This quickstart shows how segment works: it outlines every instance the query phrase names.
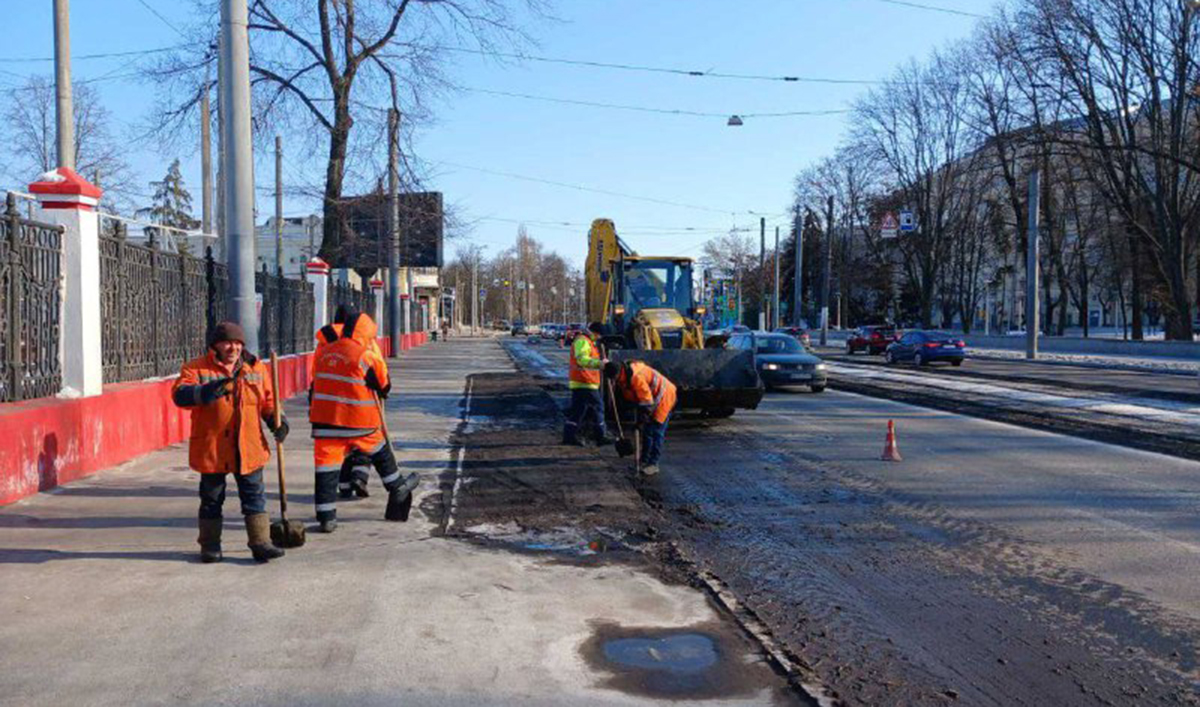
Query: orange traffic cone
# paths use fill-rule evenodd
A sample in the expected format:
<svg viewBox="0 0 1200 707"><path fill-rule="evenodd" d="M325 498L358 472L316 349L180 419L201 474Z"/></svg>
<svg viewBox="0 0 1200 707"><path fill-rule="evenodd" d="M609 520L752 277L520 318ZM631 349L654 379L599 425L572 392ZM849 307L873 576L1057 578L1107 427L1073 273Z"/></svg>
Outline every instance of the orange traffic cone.
<svg viewBox="0 0 1200 707"><path fill-rule="evenodd" d="M899 452L896 439L894 421L888 420L888 428L884 451L881 457L882 461L891 461L896 462L903 461Z"/></svg>

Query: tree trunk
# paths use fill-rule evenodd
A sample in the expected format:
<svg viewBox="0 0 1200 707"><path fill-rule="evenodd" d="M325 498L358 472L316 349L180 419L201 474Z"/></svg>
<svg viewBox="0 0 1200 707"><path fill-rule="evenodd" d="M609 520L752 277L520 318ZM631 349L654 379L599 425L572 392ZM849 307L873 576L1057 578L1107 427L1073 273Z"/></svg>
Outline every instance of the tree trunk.
<svg viewBox="0 0 1200 707"><path fill-rule="evenodd" d="M1138 341L1144 340L1143 321L1143 304L1142 291L1140 235L1130 226L1128 236L1131 260L1131 291L1130 295L1132 327L1131 338Z"/></svg>
<svg viewBox="0 0 1200 707"><path fill-rule="evenodd" d="M335 262L341 257L343 245L342 239L344 232L342 201L342 191L345 174L345 166L349 140L349 136L353 121L350 115L348 95L335 93L335 117L334 128L330 135L330 144L323 204L323 234L322 243L319 253L320 257L328 262Z"/></svg>
<svg viewBox="0 0 1200 707"><path fill-rule="evenodd" d="M1187 291L1186 257L1173 258L1168 273L1170 289L1171 305L1165 313L1165 337L1170 340L1189 341L1193 340L1193 334L1191 314L1191 306Z"/></svg>

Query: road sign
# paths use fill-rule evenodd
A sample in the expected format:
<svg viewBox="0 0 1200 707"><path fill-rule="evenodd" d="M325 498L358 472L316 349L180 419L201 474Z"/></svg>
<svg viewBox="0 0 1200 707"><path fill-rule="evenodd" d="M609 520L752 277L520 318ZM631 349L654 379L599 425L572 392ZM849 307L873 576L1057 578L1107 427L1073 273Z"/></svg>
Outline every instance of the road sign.
<svg viewBox="0 0 1200 707"><path fill-rule="evenodd" d="M899 230L903 233L909 233L916 230L916 223L914 213L910 210L903 210L900 212L899 225Z"/></svg>
<svg viewBox="0 0 1200 707"><path fill-rule="evenodd" d="M899 223L895 214L891 212L886 212L881 221L881 237L887 239L896 238L898 233Z"/></svg>
<svg viewBox="0 0 1200 707"><path fill-rule="evenodd" d="M479 293L479 298L486 301L487 293L488 292L486 288L480 288Z"/></svg>

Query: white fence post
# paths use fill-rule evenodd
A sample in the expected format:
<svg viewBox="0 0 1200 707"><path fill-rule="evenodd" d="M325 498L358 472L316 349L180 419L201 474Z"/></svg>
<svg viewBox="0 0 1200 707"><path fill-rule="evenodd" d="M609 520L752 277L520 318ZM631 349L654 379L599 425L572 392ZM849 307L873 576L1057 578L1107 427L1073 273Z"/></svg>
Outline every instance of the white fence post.
<svg viewBox="0 0 1200 707"><path fill-rule="evenodd" d="M58 168L42 175L28 189L36 196L38 204L33 216L34 220L65 227L62 240L60 334L59 354L63 384L62 395L66 397L83 397L101 395L103 386L100 265L99 250L99 219L96 208L103 192L69 168Z"/></svg>
<svg viewBox="0 0 1200 707"><path fill-rule="evenodd" d="M329 323L327 318L328 306L328 293L330 266L319 257L314 257L306 264L307 280L313 285L314 301L314 332Z"/></svg>
<svg viewBox="0 0 1200 707"><path fill-rule="evenodd" d="M375 311L370 314L379 327L382 336L385 329L383 322L384 310L384 296L383 292L384 282L381 278L374 278L369 282L374 297Z"/></svg>

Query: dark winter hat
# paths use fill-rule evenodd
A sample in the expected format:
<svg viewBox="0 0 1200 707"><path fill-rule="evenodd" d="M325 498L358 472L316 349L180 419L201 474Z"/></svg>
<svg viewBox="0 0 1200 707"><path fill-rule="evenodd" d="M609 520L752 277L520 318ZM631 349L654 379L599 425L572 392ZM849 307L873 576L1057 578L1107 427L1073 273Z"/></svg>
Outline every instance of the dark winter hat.
<svg viewBox="0 0 1200 707"><path fill-rule="evenodd" d="M600 334L604 334L604 326L601 322L595 321L597 322L591 322L588 326L588 330L593 333Z"/></svg>
<svg viewBox="0 0 1200 707"><path fill-rule="evenodd" d="M334 315L334 323L338 323L345 324L353 315L357 314L357 310L353 305L339 304Z"/></svg>
<svg viewBox="0 0 1200 707"><path fill-rule="evenodd" d="M605 364L603 371L606 378L614 380L617 378L621 370L621 366L618 363L611 361Z"/></svg>
<svg viewBox="0 0 1200 707"><path fill-rule="evenodd" d="M236 341L245 344L245 336L244 331L240 325L231 321L225 321L217 324L209 335L208 345L211 349L217 342L228 341Z"/></svg>

